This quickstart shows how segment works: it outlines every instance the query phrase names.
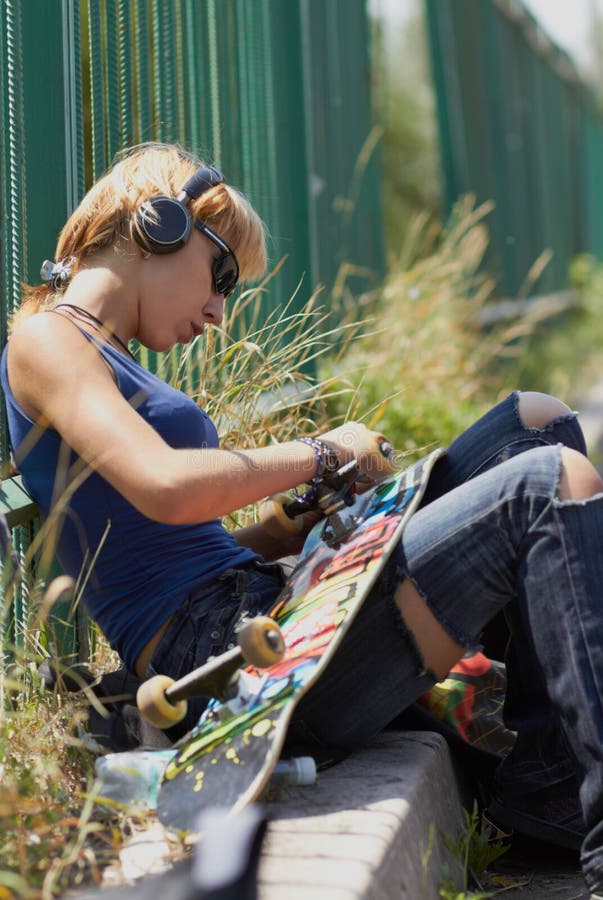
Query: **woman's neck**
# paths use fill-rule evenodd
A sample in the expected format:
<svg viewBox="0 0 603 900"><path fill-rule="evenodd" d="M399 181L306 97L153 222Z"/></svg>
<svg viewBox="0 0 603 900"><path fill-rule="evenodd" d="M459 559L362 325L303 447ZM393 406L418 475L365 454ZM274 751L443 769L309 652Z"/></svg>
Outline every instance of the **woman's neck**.
<svg viewBox="0 0 603 900"><path fill-rule="evenodd" d="M56 305L53 309L66 311L81 323L85 325L91 326L93 330L97 332L107 341L117 346L122 352L135 359L126 343L100 319L84 308L70 303L63 302Z"/></svg>
<svg viewBox="0 0 603 900"><path fill-rule="evenodd" d="M64 304L80 311L80 315L88 315L95 324L101 324L108 333L115 336L124 347L136 333L136 314L135 291L130 291L126 282L120 273L111 268L99 266L89 267L85 265L76 272L68 288L57 305Z"/></svg>

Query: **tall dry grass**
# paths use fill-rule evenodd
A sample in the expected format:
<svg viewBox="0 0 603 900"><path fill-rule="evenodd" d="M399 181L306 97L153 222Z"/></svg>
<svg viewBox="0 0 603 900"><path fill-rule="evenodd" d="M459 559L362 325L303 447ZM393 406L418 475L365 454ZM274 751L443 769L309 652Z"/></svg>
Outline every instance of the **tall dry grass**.
<svg viewBox="0 0 603 900"><path fill-rule="evenodd" d="M511 372L500 373L499 360L520 358L525 340L543 311L486 329L479 323L480 314L495 297L496 283L483 266L488 243L487 215L490 205L475 206L471 197L458 202L445 229L440 229L426 216L415 217L399 256L393 265L378 296L365 298L366 309L371 311L373 324L370 333L356 342L352 352L335 363L328 359L322 369L323 378L338 378L349 385L347 395L341 395L334 405L338 414L363 419L370 426L382 430L400 451L421 452L436 444L446 444L511 387L515 387ZM525 283L535 278L546 260L538 260Z"/></svg>

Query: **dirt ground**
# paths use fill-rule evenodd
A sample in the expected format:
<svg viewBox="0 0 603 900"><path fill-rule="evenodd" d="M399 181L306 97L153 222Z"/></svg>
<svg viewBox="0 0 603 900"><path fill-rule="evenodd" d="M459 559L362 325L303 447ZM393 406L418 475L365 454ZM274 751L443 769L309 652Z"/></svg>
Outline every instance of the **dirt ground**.
<svg viewBox="0 0 603 900"><path fill-rule="evenodd" d="M484 890L491 891L505 900L588 900L590 895L581 876L578 854L574 852L531 841L516 838L510 850L492 865L492 875L482 881Z"/></svg>

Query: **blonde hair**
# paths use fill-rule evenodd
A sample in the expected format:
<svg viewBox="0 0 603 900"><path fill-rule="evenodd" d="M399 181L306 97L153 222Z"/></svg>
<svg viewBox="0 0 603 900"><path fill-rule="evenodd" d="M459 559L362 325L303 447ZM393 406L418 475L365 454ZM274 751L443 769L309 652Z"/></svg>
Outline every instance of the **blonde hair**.
<svg viewBox="0 0 603 900"><path fill-rule="evenodd" d="M94 252L124 240L134 241L136 228L135 213L144 201L159 194L176 197L184 184L204 163L176 144L149 142L122 151L110 169L96 181L67 221L60 233L55 252L55 261L72 259L72 274L76 272L80 262ZM266 242L263 222L244 195L235 188L223 182L207 190L189 203L190 215L203 221L227 243L236 255L242 281L257 280L266 270ZM13 317L12 326L25 317L55 304L59 295L50 283L39 286L24 285L22 303Z"/></svg>

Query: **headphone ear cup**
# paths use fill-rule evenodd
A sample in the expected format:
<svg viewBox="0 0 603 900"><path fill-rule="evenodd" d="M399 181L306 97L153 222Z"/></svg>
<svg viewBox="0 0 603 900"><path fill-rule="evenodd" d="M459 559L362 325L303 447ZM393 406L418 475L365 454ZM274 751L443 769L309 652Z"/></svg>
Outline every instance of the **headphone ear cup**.
<svg viewBox="0 0 603 900"><path fill-rule="evenodd" d="M192 227L192 222L190 214L186 207L177 199L160 195L150 199L136 210L136 227L134 231L135 239L144 249L156 254L166 254L175 252L185 245L190 235Z"/></svg>

